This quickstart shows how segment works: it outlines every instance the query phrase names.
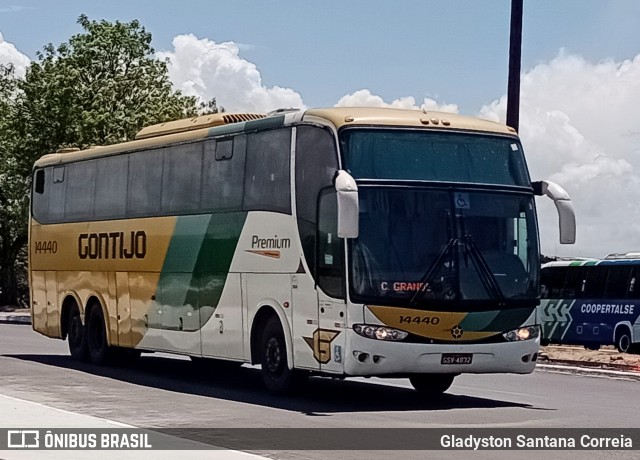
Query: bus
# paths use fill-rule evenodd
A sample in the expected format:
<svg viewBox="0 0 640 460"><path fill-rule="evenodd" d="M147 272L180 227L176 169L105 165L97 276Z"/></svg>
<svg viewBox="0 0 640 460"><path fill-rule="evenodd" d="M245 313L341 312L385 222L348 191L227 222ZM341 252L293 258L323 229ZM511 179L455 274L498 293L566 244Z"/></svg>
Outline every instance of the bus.
<svg viewBox="0 0 640 460"><path fill-rule="evenodd" d="M619 352L640 353L640 285L636 286L637 279L640 283L640 254L612 254L601 260L554 261L543 265L541 273L541 303L539 309L543 343L582 345L589 349L598 349L604 345L614 345Z"/></svg>
<svg viewBox="0 0 640 460"><path fill-rule="evenodd" d="M442 394L460 373L533 372L540 342L537 314L540 260L534 195L545 195L553 199L558 210L561 242L571 243L575 237L575 219L570 198L557 183L530 181L521 144L514 130L500 124L454 114L381 108L329 108L279 111L269 114L215 114L142 128L135 140L119 144L45 155L35 163L30 220L30 278L33 328L46 336L68 340L71 356L103 364L151 350L183 354L203 363L216 360L259 365L267 390L285 394L310 375L407 377L422 395Z"/></svg>

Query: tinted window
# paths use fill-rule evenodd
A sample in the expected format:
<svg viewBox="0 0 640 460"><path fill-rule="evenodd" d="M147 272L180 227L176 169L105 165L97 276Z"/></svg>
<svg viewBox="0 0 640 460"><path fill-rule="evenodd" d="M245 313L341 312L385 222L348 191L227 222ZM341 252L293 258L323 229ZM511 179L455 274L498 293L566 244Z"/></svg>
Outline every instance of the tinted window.
<svg viewBox="0 0 640 460"><path fill-rule="evenodd" d="M584 294L584 298L593 299L602 298L604 294L605 284L607 278L608 270L606 266L590 266L586 268L586 277Z"/></svg>
<svg viewBox="0 0 640 460"><path fill-rule="evenodd" d="M49 195L48 191L51 186L52 178L52 168L38 169L35 174L34 187L34 191L31 198L32 210L34 218L41 223L45 223L49 221L49 214L48 207Z"/></svg>
<svg viewBox="0 0 640 460"><path fill-rule="evenodd" d="M547 267L542 270L541 277L542 290L541 295L542 298L546 298L557 299L562 298L565 278L566 275L567 267Z"/></svg>
<svg viewBox="0 0 640 460"><path fill-rule="evenodd" d="M446 133L422 130L380 129L347 129L341 133L341 140L344 150L346 168L355 178L406 179L436 181L468 182L527 186L529 182L521 146L516 139L506 137L459 133L454 132Z"/></svg>
<svg viewBox="0 0 640 460"><path fill-rule="evenodd" d="M50 222L62 222L64 214L65 190L66 188L64 180L65 174L65 166L53 167L53 179L49 193L48 217Z"/></svg>
<svg viewBox="0 0 640 460"><path fill-rule="evenodd" d="M128 155L124 155L105 158L97 159L97 169L95 203L95 218L99 220L102 219L113 219L124 218L126 215L126 203L128 176Z"/></svg>
<svg viewBox="0 0 640 460"><path fill-rule="evenodd" d="M291 214L290 193L290 145L291 133L290 129L279 129L250 134L247 139L246 171L245 182L244 210L259 210L280 212Z"/></svg>
<svg viewBox="0 0 640 460"><path fill-rule="evenodd" d="M332 187L334 177L338 169L337 150L332 135L328 130L310 126L302 126L297 128L296 139L296 205L299 231L306 260L313 276L315 272L315 250L317 211L319 195L323 188Z"/></svg>
<svg viewBox="0 0 640 460"><path fill-rule="evenodd" d="M164 159L162 189L162 214L178 214L193 213L198 211L200 202L202 163L202 143L189 143L175 146L171 148L164 149Z"/></svg>
<svg viewBox="0 0 640 460"><path fill-rule="evenodd" d="M227 211L240 210L242 206L244 186L243 182L245 163L246 135L240 135L220 143L213 140L205 140L205 146L201 203L203 211ZM229 154L229 147L232 147L231 154ZM218 154L218 147L223 151Z"/></svg>
<svg viewBox="0 0 640 460"><path fill-rule="evenodd" d="M605 290L605 298L614 299L623 299L627 297L627 292L629 288L629 283L631 272L631 266L609 266L608 275Z"/></svg>
<svg viewBox="0 0 640 460"><path fill-rule="evenodd" d="M127 208L127 215L132 216L155 215L159 213L160 207L162 183L163 149L153 150L153 151L130 155L129 162L129 166Z"/></svg>
<svg viewBox="0 0 640 460"><path fill-rule="evenodd" d="M335 298L344 298L344 241L337 236L337 200L335 191L330 191L321 195L320 201L318 226L317 245L318 249L317 264L318 269L317 274L318 284L325 293Z"/></svg>
<svg viewBox="0 0 640 460"><path fill-rule="evenodd" d="M96 161L85 161L66 165L66 184L65 213L64 217L66 221L74 221L92 219L93 215L95 187L96 173Z"/></svg>
<svg viewBox="0 0 640 460"><path fill-rule="evenodd" d="M568 299L581 298L585 287L585 267L581 266L577 266L575 267L567 267L566 272L566 276L562 293L561 298Z"/></svg>
<svg viewBox="0 0 640 460"><path fill-rule="evenodd" d="M630 276L628 292L628 298L633 299L640 299L640 267L636 266L632 267L632 272Z"/></svg>

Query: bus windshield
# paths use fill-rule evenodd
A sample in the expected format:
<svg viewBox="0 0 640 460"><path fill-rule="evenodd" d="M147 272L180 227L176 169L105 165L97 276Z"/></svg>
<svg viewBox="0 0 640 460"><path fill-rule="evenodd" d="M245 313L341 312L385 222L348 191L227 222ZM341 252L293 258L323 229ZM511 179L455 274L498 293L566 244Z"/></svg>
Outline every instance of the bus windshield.
<svg viewBox="0 0 640 460"><path fill-rule="evenodd" d="M387 188L376 186L361 186L359 191L360 201L360 236L350 242L351 280L351 294L356 299L371 303L448 309L463 304L468 307L474 304L528 306L536 304L539 259L533 200L529 195L499 192L474 191L462 189Z"/></svg>
<svg viewBox="0 0 640 460"><path fill-rule="evenodd" d="M351 128L340 133L346 168L355 179L419 180L424 181L493 184L516 186L529 186L530 183L520 142L515 138L456 132L437 132L424 130L394 129L373 129Z"/></svg>

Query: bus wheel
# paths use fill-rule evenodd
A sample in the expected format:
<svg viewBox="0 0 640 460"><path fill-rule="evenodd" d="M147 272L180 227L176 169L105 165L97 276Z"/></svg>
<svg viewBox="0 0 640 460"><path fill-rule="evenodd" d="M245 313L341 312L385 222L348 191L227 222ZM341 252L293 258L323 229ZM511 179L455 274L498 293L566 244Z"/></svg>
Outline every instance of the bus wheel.
<svg viewBox="0 0 640 460"><path fill-rule="evenodd" d="M92 363L102 365L109 363L111 356L111 350L108 345L104 317L100 305L95 305L90 310L88 315L86 333L87 331L87 345L89 358Z"/></svg>
<svg viewBox="0 0 640 460"><path fill-rule="evenodd" d="M267 389L274 394L286 394L290 392L304 379L305 375L291 370L288 366L286 344L283 330L279 320L275 316L268 319L263 331L261 345L261 359L262 379Z"/></svg>
<svg viewBox="0 0 640 460"><path fill-rule="evenodd" d="M433 398L439 396L449 389L456 375L457 374L417 374L409 377L410 382L416 391L426 398Z"/></svg>
<svg viewBox="0 0 640 460"><path fill-rule="evenodd" d="M87 344L85 328L81 320L80 314L77 308L74 306L70 312L67 327L67 337L70 354L74 359L83 361L87 359Z"/></svg>
<svg viewBox="0 0 640 460"><path fill-rule="evenodd" d="M629 330L625 327L620 327L616 333L615 344L619 352L624 353L628 352L631 346L631 338Z"/></svg>

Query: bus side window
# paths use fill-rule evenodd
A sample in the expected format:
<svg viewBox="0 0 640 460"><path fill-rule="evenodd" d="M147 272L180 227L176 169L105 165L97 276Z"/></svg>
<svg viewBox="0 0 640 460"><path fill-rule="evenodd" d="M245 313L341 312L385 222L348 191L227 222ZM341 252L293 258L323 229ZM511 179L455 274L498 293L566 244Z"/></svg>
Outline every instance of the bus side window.
<svg viewBox="0 0 640 460"><path fill-rule="evenodd" d="M631 275L631 266L610 266L605 289L605 298L612 299L625 299L627 296L627 292L629 284L629 280Z"/></svg>
<svg viewBox="0 0 640 460"><path fill-rule="evenodd" d="M268 211L291 214L290 173L291 134L291 128L284 128L252 133L247 136L243 211Z"/></svg>
<svg viewBox="0 0 640 460"><path fill-rule="evenodd" d="M43 194L45 189L45 177L44 170L40 169L36 171L34 183L35 183L34 191L38 194Z"/></svg>
<svg viewBox="0 0 640 460"><path fill-rule="evenodd" d="M552 267L544 270L549 272L548 279L545 283L547 287L548 297L546 298L558 299L562 298L563 292L564 282L566 275L567 267Z"/></svg>
<svg viewBox="0 0 640 460"><path fill-rule="evenodd" d="M46 190L49 195L48 206L47 212L48 222L49 223L63 222L64 215L65 197L66 185L64 181L65 174L65 165L61 166L57 166L53 168L53 180L51 186Z"/></svg>
<svg viewBox="0 0 640 460"><path fill-rule="evenodd" d="M629 280L627 297L630 299L640 299L640 266L633 266Z"/></svg>
<svg viewBox="0 0 640 460"><path fill-rule="evenodd" d="M41 223L47 223L49 220L49 197L45 186L49 189L50 185L52 172L52 168L50 167L45 169L38 169L35 174L34 183L34 192L32 195L32 210L34 218Z"/></svg>
<svg viewBox="0 0 640 460"><path fill-rule="evenodd" d="M585 267L580 266L576 267L567 267L566 279L564 285L562 298L567 299L573 299L582 297L584 288Z"/></svg>
<svg viewBox="0 0 640 460"><path fill-rule="evenodd" d="M590 266L586 268L586 277L584 293L584 298L593 299L598 299L603 297L605 288L605 283L607 278L608 270L607 266Z"/></svg>
<svg viewBox="0 0 640 460"><path fill-rule="evenodd" d="M318 212L317 237L317 274L319 287L327 294L337 299L342 299L345 297L344 280L344 239L337 237L337 199L335 191L332 190L328 192L321 193Z"/></svg>
<svg viewBox="0 0 640 460"><path fill-rule="evenodd" d="M244 189L244 176L246 152L246 135L238 135L234 137L221 140L209 139L205 141L204 146L203 177L201 195L201 211L208 212L217 212L238 211L242 209Z"/></svg>

